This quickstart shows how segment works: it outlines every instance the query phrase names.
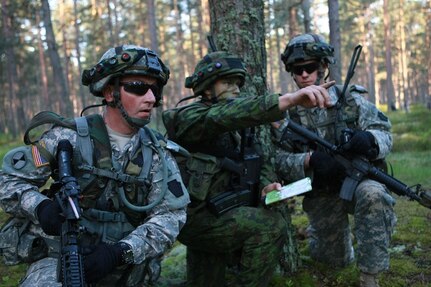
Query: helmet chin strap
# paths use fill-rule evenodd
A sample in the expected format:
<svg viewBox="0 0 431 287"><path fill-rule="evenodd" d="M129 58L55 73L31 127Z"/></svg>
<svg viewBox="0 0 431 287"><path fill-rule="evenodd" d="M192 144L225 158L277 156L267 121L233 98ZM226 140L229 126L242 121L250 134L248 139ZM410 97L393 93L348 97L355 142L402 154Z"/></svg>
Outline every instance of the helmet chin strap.
<svg viewBox="0 0 431 287"><path fill-rule="evenodd" d="M215 104L218 103L218 98L215 92L215 90L214 86L212 86L210 91L211 93L211 97L209 98L203 95L201 99L201 101L207 103L207 102L211 102L211 104Z"/></svg>
<svg viewBox="0 0 431 287"><path fill-rule="evenodd" d="M211 100L212 104L214 104L218 103L218 95L216 95L215 90L214 84L211 88Z"/></svg>
<svg viewBox="0 0 431 287"><path fill-rule="evenodd" d="M323 61L321 61L317 72L317 76L316 80L315 85L320 85L322 81L323 80L327 79L328 75L329 77L329 72L325 78L325 73L326 69L324 65Z"/></svg>
<svg viewBox="0 0 431 287"><path fill-rule="evenodd" d="M147 125L150 121L150 117L146 119L145 119L130 117L124 108L121 101L120 93L119 78L115 78L114 89L114 94L113 92L114 101L109 103L108 102L108 106L115 107L119 109L121 113L122 116L126 121L132 128L137 129L141 128Z"/></svg>

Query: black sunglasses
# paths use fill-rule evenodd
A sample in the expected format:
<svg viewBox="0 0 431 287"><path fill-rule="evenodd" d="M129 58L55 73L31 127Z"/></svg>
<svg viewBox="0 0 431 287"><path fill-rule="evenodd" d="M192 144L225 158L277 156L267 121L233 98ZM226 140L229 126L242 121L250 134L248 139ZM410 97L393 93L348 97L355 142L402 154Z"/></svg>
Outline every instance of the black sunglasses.
<svg viewBox="0 0 431 287"><path fill-rule="evenodd" d="M305 70L309 75L318 69L320 64L315 62L312 63L306 64L304 65L292 66L292 72L297 75L302 75Z"/></svg>
<svg viewBox="0 0 431 287"><path fill-rule="evenodd" d="M160 97L160 91L158 86L157 85L149 84L139 81L133 81L131 82L120 82L120 86L123 86L125 91L137 95L141 96L145 95L151 88L151 90L156 98Z"/></svg>

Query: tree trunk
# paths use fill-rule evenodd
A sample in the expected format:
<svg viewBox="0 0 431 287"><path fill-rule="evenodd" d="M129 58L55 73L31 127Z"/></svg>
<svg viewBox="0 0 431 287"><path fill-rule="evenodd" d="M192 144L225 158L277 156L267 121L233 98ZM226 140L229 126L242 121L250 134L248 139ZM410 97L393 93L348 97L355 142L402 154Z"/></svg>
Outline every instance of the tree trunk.
<svg viewBox="0 0 431 287"><path fill-rule="evenodd" d="M63 8L67 6L66 0L63 0L63 5L61 5L59 10L60 16L60 27L64 27L61 29L62 43L62 47L64 58L63 57L64 63L64 69L66 89L68 91L68 95L71 101L73 112L73 116L78 108L76 100L76 95L70 87L73 87L74 81L73 73L70 72L70 57L68 40L67 33L66 25L69 25L65 21L66 17L66 13Z"/></svg>
<svg viewBox="0 0 431 287"><path fill-rule="evenodd" d="M115 39L114 30L112 22L112 15L110 3L110 0L106 0L106 4L108 16L107 22L109 35L109 46L112 47L115 45Z"/></svg>
<svg viewBox="0 0 431 287"><path fill-rule="evenodd" d="M39 58L41 85L41 90L42 102L45 104L50 102L48 88L48 78L46 70L46 64L44 52L42 36L42 32L39 25L38 26L38 36L37 40L39 52ZM35 13L36 15L36 22L40 24L40 18L39 13ZM41 107L39 106L39 111Z"/></svg>
<svg viewBox="0 0 431 287"><path fill-rule="evenodd" d="M334 48L334 57L336 60L335 64L331 64L330 67L331 75L331 79L336 81L338 83L342 83L341 70L342 66L341 51L341 40L339 22L339 12L338 14L339 9L338 0L328 0L328 13L330 33L330 43Z"/></svg>
<svg viewBox="0 0 431 287"><path fill-rule="evenodd" d="M247 65L248 73L242 95L252 96L257 95L263 95L267 93L266 76L266 56L265 41L264 18L264 5L262 0L210 0L211 32L219 49L241 56ZM300 264L299 254L296 239L295 240L296 233L295 229L291 224L290 213L284 209L286 221L288 222L288 240L284 247L283 257L280 263L284 272L288 273L296 271ZM271 143L269 129L269 125L263 125L258 128L256 132L259 139L266 143ZM273 150L272 144L268 144L263 152L265 157L272 160ZM231 13L231 11L236 11L236 13Z"/></svg>
<svg viewBox="0 0 431 287"><path fill-rule="evenodd" d="M65 116L72 116L73 114L71 102L69 98L64 74L59 54L58 53L57 46L53 29L51 19L51 15L48 0L41 0L42 6L43 20L46 32L46 43L48 47L48 53L51 63L53 75L53 80L55 88L55 93L60 105L60 112Z"/></svg>
<svg viewBox="0 0 431 287"><path fill-rule="evenodd" d="M276 66L280 69L278 69L279 80L281 93L286 93L288 89L288 81L287 77L288 73L285 72L285 68L280 58L278 58L280 64ZM282 47L280 34L276 30L276 40L277 54L278 56L282 54L284 50L284 48Z"/></svg>
<svg viewBox="0 0 431 287"><path fill-rule="evenodd" d="M14 28L12 22L13 11L9 10L10 6L8 5L6 0L2 0L2 8L1 8L3 32L3 40L6 45L4 50L6 58L8 89L4 102L5 103L3 111L5 127L4 132L10 132L15 139L17 137L19 128L18 119L18 108L20 106L18 95L18 85L17 66L15 60L13 41L14 37Z"/></svg>
<svg viewBox="0 0 431 287"><path fill-rule="evenodd" d="M431 1L427 1L426 3L427 3L425 7L424 8L426 17L425 36L425 46L426 59L428 59L428 64L426 65L427 77L427 81L425 81L426 85L425 92L426 97L424 100L430 107L431 109Z"/></svg>
<svg viewBox="0 0 431 287"><path fill-rule="evenodd" d="M311 5L310 0L302 0L301 7L303 11L304 19L304 29L305 33L311 33L311 22L310 9Z"/></svg>
<svg viewBox="0 0 431 287"><path fill-rule="evenodd" d="M387 77L386 78L386 84L387 102L389 109L396 109L395 93L393 81L392 76L393 78L393 71L391 59L392 59L391 39L390 20L389 9L388 4L389 6L389 0L383 0L383 6L384 14L383 12L384 32L385 54L385 61Z"/></svg>
<svg viewBox="0 0 431 287"><path fill-rule="evenodd" d="M74 17L75 39L75 48L77 61L78 71L78 75L82 75L83 70L81 60L81 50L79 45L80 43L79 19L79 16L77 2L79 0L75 0L73 1L74 9ZM81 99L81 105L82 107L86 107L88 101L86 100L84 91L83 86L81 83L81 79L79 79L79 98Z"/></svg>
<svg viewBox="0 0 431 287"><path fill-rule="evenodd" d="M197 0L196 3L196 15L198 26L199 41L198 54L198 58L203 58L205 52L204 51L205 47L206 47L204 34L204 27L208 27L210 23L205 23L202 11L206 11L206 10L204 5L208 5L206 0L205 2L204 0L205 4L202 4L202 0Z"/></svg>
<svg viewBox="0 0 431 287"><path fill-rule="evenodd" d="M399 59L400 63L399 72L400 81L401 85L400 90L400 100L406 112L409 110L410 98L408 88L408 65L407 61L406 40L405 28L404 7L404 0L400 0L398 9L399 11L399 17L397 23L398 27L399 41L397 41L399 44Z"/></svg>
<svg viewBox="0 0 431 287"><path fill-rule="evenodd" d="M299 34L299 29L297 23L297 7L300 3L297 2L293 0L288 0L288 4L287 7L289 16L288 18L289 36L288 34L289 39L296 35L297 34Z"/></svg>
<svg viewBox="0 0 431 287"><path fill-rule="evenodd" d="M154 51L158 54L160 53L159 44L157 33L157 26L155 8L155 0L147 0L147 13L148 29L150 40L150 44L149 48Z"/></svg>

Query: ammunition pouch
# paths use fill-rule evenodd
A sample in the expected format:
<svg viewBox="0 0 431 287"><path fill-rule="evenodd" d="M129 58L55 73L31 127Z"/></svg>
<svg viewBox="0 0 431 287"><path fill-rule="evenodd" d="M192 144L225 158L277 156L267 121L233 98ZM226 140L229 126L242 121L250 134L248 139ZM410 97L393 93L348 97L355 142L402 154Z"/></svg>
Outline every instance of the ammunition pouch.
<svg viewBox="0 0 431 287"><path fill-rule="evenodd" d="M216 157L198 152L191 155L191 157L187 160L186 164L185 173L187 173L188 184L187 185L188 191L193 200L204 201L206 199L211 187L214 175L220 171L221 169Z"/></svg>
<svg viewBox="0 0 431 287"><path fill-rule="evenodd" d="M84 227L85 232L83 238L85 238L89 241L80 242L84 245L96 244L100 242L111 244L117 242L132 232L136 228L130 224L124 212L112 212L99 210L90 208L84 211L83 216L79 224Z"/></svg>
<svg viewBox="0 0 431 287"><path fill-rule="evenodd" d="M11 217L6 222L0 229L0 256L3 256L3 261L5 265L14 265L22 263L31 263L47 256L48 254L48 248L43 238L39 235L31 231L32 222L28 219L23 218Z"/></svg>
<svg viewBox="0 0 431 287"><path fill-rule="evenodd" d="M228 211L234 208L241 206L254 206L255 200L255 194L250 190L243 190L239 191L232 191L224 192L213 197L208 200L207 206L210 211L217 216L219 216Z"/></svg>

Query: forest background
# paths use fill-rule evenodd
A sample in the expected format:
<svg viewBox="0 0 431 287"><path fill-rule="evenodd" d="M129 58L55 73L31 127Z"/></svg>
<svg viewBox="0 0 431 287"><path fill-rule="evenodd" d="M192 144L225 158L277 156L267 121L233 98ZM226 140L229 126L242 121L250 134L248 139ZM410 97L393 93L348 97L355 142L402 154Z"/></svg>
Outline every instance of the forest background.
<svg viewBox="0 0 431 287"><path fill-rule="evenodd" d="M220 48L243 55L251 73L254 92L285 92L297 89L281 64L280 55L291 36L305 32L320 33L335 47L337 63L331 67L331 78L342 84L354 47L359 44L363 45L363 51L352 82L361 84L369 90L368 99L387 112L394 125L395 145L390 159L393 163L396 176L407 183L420 182L429 188L431 184L430 163L430 123L431 55L431 2L426 0L314 0L207 0L147 0L143 1L95 0L0 0L1 9L0 66L0 159L8 149L19 144L19 140L30 119L41 110L50 110L69 117L77 116L83 107L98 102L80 83L81 72L94 66L107 48L125 43L133 43L154 49L171 69L171 77L164 91L164 105L153 115L152 126L162 130L160 111L172 107L182 98L191 94L184 86L184 78L192 73L196 62L208 52L207 35L212 32ZM415 203L401 200L397 206L400 222L394 244L390 272L383 275L383 286L429 286L431 275L430 212ZM324 269L302 258L306 273L304 281L302 276L275 278L275 286L355 286L357 282L357 271L354 266L339 273ZM0 286L15 286L25 267L21 265L7 268L0 264ZM179 260L165 266L173 266L175 270L167 269L166 277L184 279L184 268L176 269L184 266L184 252L179 252L176 257L170 253L167 258ZM299 209L293 220L298 229L306 227L306 217ZM301 256L307 256L305 241L300 241ZM6 214L0 212L0 223L6 219ZM249 31L236 31L245 26ZM183 250L179 244L173 251Z"/></svg>
<svg viewBox="0 0 431 287"><path fill-rule="evenodd" d="M50 110L69 117L78 115L82 108L97 101L80 82L82 71L95 65L103 52L110 47L125 43L133 43L151 48L158 53L171 70L171 77L164 91L164 109L171 108L183 97L190 95L190 90L184 88L184 78L192 73L196 62L208 52L207 36L210 32L210 13L208 0L131 0L127 1L111 0L17 0L13 1L1 0L0 75L0 133L14 138L18 137L33 116L41 110ZM259 59L266 70L266 85L270 92L286 92L296 89L289 74L283 70L280 55L291 36L305 32L319 33L325 36L335 48L337 64L331 67L331 77L341 83L344 78L354 47L360 43L364 48L353 81L364 86L369 90L369 100L381 106L405 110L413 102L431 106L431 1L423 0L269 0L263 2L264 25L261 32L264 37L266 58ZM239 10L240 1L231 1L232 5L227 6L240 22L244 17ZM159 110L153 118L153 124L158 128L162 127Z"/></svg>

